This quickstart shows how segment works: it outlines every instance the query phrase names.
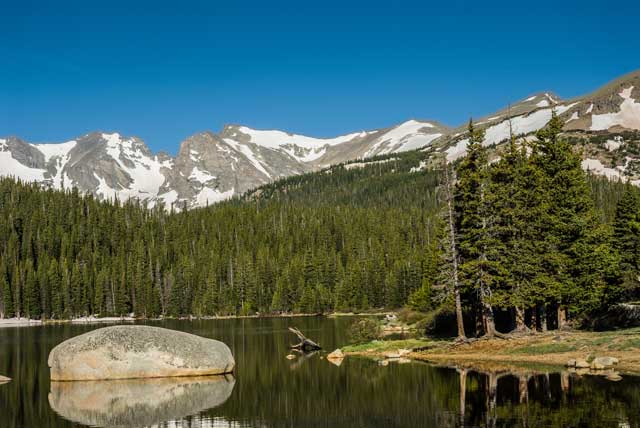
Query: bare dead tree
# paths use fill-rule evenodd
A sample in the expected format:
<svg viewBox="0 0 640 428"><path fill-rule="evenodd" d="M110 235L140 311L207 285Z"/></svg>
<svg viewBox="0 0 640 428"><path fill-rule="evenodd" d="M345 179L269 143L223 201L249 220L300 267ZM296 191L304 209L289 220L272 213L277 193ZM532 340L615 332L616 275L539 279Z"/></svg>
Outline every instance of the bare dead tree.
<svg viewBox="0 0 640 428"><path fill-rule="evenodd" d="M308 352L315 351L322 349L320 345L313 341L309 339L298 329L293 327L289 327L289 331L290 331L298 337L300 341L298 344L291 346L291 349L300 350L304 352Z"/></svg>

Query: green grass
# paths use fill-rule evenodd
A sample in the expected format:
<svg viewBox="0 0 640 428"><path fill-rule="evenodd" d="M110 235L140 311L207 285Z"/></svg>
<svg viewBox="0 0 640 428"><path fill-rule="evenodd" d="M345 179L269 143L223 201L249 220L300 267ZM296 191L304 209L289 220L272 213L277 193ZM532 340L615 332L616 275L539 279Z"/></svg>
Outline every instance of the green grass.
<svg viewBox="0 0 640 428"><path fill-rule="evenodd" d="M508 354L529 355L539 355L555 353L561 353L575 351L576 347L572 345L564 343L552 343L546 344L532 345L514 349L508 350Z"/></svg>
<svg viewBox="0 0 640 428"><path fill-rule="evenodd" d="M613 350L617 350L624 351L634 349L640 349L640 338L632 338L634 339L630 339L611 345L609 348Z"/></svg>
<svg viewBox="0 0 640 428"><path fill-rule="evenodd" d="M383 341L377 340L366 343L346 346L341 349L345 352L381 352L392 351L400 349L413 349L426 348L434 346L434 341L417 339L407 339L403 340L393 340Z"/></svg>

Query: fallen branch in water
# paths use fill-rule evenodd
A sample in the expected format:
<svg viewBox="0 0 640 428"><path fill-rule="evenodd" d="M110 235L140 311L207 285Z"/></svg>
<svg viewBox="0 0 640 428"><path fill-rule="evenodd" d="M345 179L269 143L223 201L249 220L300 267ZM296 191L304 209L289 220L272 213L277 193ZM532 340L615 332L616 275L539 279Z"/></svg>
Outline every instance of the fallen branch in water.
<svg viewBox="0 0 640 428"><path fill-rule="evenodd" d="M307 352L314 351L322 349L320 345L313 341L309 339L298 329L293 327L289 327L289 330L293 333L300 339L299 343L295 345L291 345L291 349L302 350L300 351Z"/></svg>

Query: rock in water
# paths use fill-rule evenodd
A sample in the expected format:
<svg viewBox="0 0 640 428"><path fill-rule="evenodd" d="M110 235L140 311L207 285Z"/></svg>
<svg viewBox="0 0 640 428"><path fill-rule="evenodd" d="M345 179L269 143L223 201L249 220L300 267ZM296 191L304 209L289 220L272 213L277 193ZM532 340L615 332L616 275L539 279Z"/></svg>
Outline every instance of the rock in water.
<svg viewBox="0 0 640 428"><path fill-rule="evenodd" d="M183 418L221 405L228 399L233 390L235 381L232 375L219 376L120 380L102 381L51 382L51 391L48 398L51 408L58 414L67 420L87 426L100 427L123 427L164 426L164 422Z"/></svg>
<svg viewBox="0 0 640 428"><path fill-rule="evenodd" d="M48 364L51 369L51 381L103 380L212 375L230 373L234 370L235 362L228 346L221 342L193 335L183 332L148 326L114 326L95 330L65 341L54 348L49 355Z"/></svg>

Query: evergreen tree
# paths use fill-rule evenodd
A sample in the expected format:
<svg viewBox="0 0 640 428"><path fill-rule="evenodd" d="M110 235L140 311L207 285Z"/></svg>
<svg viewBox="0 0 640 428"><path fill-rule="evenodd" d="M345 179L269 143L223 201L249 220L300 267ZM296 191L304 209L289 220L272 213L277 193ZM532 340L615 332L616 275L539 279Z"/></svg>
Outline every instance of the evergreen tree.
<svg viewBox="0 0 640 428"><path fill-rule="evenodd" d="M495 254L498 250L499 241L495 239L489 199L487 193L488 178L486 149L482 144L484 137L484 132L475 128L470 120L468 128L468 138L467 155L460 163L457 169L458 181L456 185L456 197L455 204L458 222L457 229L459 240L461 282L466 289L474 291L477 297L482 328L486 335L491 336L495 334L495 324L492 306L493 300L493 290L499 286L501 271L495 260Z"/></svg>
<svg viewBox="0 0 640 428"><path fill-rule="evenodd" d="M613 225L615 246L620 256L620 277L618 281L618 287L612 289L608 299L612 301L623 300L633 301L640 298L640 192L632 184L627 183L623 194L616 207L615 218Z"/></svg>

